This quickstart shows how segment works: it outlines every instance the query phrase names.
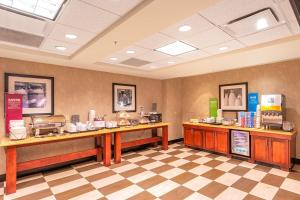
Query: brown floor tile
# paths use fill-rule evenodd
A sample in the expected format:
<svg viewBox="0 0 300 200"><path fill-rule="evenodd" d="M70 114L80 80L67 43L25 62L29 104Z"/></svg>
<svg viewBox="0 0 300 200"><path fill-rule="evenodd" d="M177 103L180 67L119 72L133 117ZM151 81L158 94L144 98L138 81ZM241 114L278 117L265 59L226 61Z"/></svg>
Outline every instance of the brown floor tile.
<svg viewBox="0 0 300 200"><path fill-rule="evenodd" d="M254 196L250 194L249 194L243 199L246 200L263 200L263 199L256 196Z"/></svg>
<svg viewBox="0 0 300 200"><path fill-rule="evenodd" d="M0 200L3 200L4 198L4 196L2 195L0 195Z"/></svg>
<svg viewBox="0 0 300 200"><path fill-rule="evenodd" d="M114 169L125 165L130 164L130 162L125 160L125 161L120 162L122 163L114 164L114 163L110 166L109 167L110 169Z"/></svg>
<svg viewBox="0 0 300 200"><path fill-rule="evenodd" d="M224 162L216 160L212 160L204 164L205 165L213 168L223 163Z"/></svg>
<svg viewBox="0 0 300 200"><path fill-rule="evenodd" d="M206 157L214 159L220 156L221 155L213 154L215 153L211 153L205 156Z"/></svg>
<svg viewBox="0 0 300 200"><path fill-rule="evenodd" d="M44 172L43 175L46 176L47 176L63 172L68 171L74 169L70 166L66 166L68 167L65 167L58 169L50 171Z"/></svg>
<svg viewBox="0 0 300 200"><path fill-rule="evenodd" d="M214 198L217 196L227 188L228 188L228 187L222 184L215 182L211 182L211 183L204 187L199 190L198 192L201 193L201 194L213 199Z"/></svg>
<svg viewBox="0 0 300 200"><path fill-rule="evenodd" d="M273 200L298 200L300 199L300 195L294 193L281 189L279 189L277 193L274 197Z"/></svg>
<svg viewBox="0 0 300 200"><path fill-rule="evenodd" d="M173 157L170 157L160 160L160 162L167 163L168 163L178 160L178 158L171 156Z"/></svg>
<svg viewBox="0 0 300 200"><path fill-rule="evenodd" d="M55 195L55 198L58 200L64 200L76 197L77 196L81 195L85 193L87 193L96 189L92 186L93 185L87 184L82 186L63 192Z"/></svg>
<svg viewBox="0 0 300 200"><path fill-rule="evenodd" d="M294 165L293 170L293 171L297 171L300 172L300 165Z"/></svg>
<svg viewBox="0 0 300 200"><path fill-rule="evenodd" d="M225 173L226 172L220 171L222 170L213 169L201 175L202 176L211 180L214 180Z"/></svg>
<svg viewBox="0 0 300 200"><path fill-rule="evenodd" d="M183 158L186 160L191 161L195 160L199 158L201 158L201 156L197 155L190 155L190 156Z"/></svg>
<svg viewBox="0 0 300 200"><path fill-rule="evenodd" d="M96 163L94 164L82 167L77 168L75 169L79 172L82 172L90 170L97 168L104 166L103 165L99 163Z"/></svg>
<svg viewBox="0 0 300 200"><path fill-rule="evenodd" d="M73 175L59 179L58 179L51 181L48 182L48 185L51 187L63 184L69 182L82 178L83 177L78 174L75 174Z"/></svg>
<svg viewBox="0 0 300 200"><path fill-rule="evenodd" d="M135 153L133 154L122 156L122 158L126 160L138 157L142 156L139 154Z"/></svg>
<svg viewBox="0 0 300 200"><path fill-rule="evenodd" d="M157 156L164 154L159 152L155 152L150 154L149 154L146 156L151 158Z"/></svg>
<svg viewBox="0 0 300 200"><path fill-rule="evenodd" d="M295 180L300 181L300 172L293 171L295 172L290 172L288 176L288 178L294 179Z"/></svg>
<svg viewBox="0 0 300 200"><path fill-rule="evenodd" d="M35 179L28 181L20 183L17 184L17 188L20 189L28 187L39 184L44 183L46 182L44 178L42 176L41 178Z"/></svg>
<svg viewBox="0 0 300 200"><path fill-rule="evenodd" d="M129 200L153 200L157 198L148 192L146 191L145 191L143 192L142 192L128 199Z"/></svg>
<svg viewBox="0 0 300 200"><path fill-rule="evenodd" d="M241 176L245 175L250 169L245 167L239 166L238 166L234 168L229 171L231 173Z"/></svg>
<svg viewBox="0 0 300 200"><path fill-rule="evenodd" d="M130 170L127 171L120 174L121 175L126 178L133 176L142 172L147 171L145 169L141 167L137 167L137 168Z"/></svg>
<svg viewBox="0 0 300 200"><path fill-rule="evenodd" d="M272 168L267 166L261 165L256 165L253 169L261 171L268 173Z"/></svg>
<svg viewBox="0 0 300 200"><path fill-rule="evenodd" d="M102 188L98 189L102 194L106 196L106 195L110 194L127 187L133 184L129 181L125 179L120 181L119 181L115 183L109 185Z"/></svg>
<svg viewBox="0 0 300 200"><path fill-rule="evenodd" d="M231 158L231 159L226 162L228 162L232 164L238 165L239 164L244 161L236 159L235 158Z"/></svg>
<svg viewBox="0 0 300 200"><path fill-rule="evenodd" d="M178 167L179 168L187 171L196 167L200 165L200 164L195 163L191 162L187 163Z"/></svg>
<svg viewBox="0 0 300 200"><path fill-rule="evenodd" d="M192 149L188 152L191 153L200 153L198 152L202 150L199 149Z"/></svg>
<svg viewBox="0 0 300 200"><path fill-rule="evenodd" d="M182 185L183 184L196 177L198 176L194 174L189 172L185 172L171 179L173 181Z"/></svg>
<svg viewBox="0 0 300 200"><path fill-rule="evenodd" d="M157 175L158 176L155 176L139 183L137 185L143 188L143 189L147 189L155 185L157 185L161 183L166 180L167 180L167 179L161 176Z"/></svg>
<svg viewBox="0 0 300 200"><path fill-rule="evenodd" d="M157 161L155 160L150 158L148 159L142 160L135 163L136 164L140 166L141 166Z"/></svg>
<svg viewBox="0 0 300 200"><path fill-rule="evenodd" d="M261 182L271 185L278 187L280 187L284 180L284 178L276 175L271 174L267 174L260 182Z"/></svg>
<svg viewBox="0 0 300 200"><path fill-rule="evenodd" d="M50 189L45 189L47 190L41 190L43 191L36 192L32 194L28 195L15 199L16 200L36 200L51 196L53 195Z"/></svg>
<svg viewBox="0 0 300 200"><path fill-rule="evenodd" d="M151 171L157 174L159 174L163 172L171 169L173 168L175 168L169 165L162 165L162 166L152 169Z"/></svg>
<svg viewBox="0 0 300 200"><path fill-rule="evenodd" d="M180 200L184 199L193 193L193 191L181 186L177 188L160 197L161 200Z"/></svg>
<svg viewBox="0 0 300 200"><path fill-rule="evenodd" d="M249 193L255 186L258 182L245 178L241 177L243 178L241 178L230 187L233 187L242 191Z"/></svg>
<svg viewBox="0 0 300 200"><path fill-rule="evenodd" d="M110 170L108 171L106 171L98 174L92 175L88 177L85 178L90 182L93 182L98 180L103 179L105 178L116 174L114 171Z"/></svg>
<svg viewBox="0 0 300 200"><path fill-rule="evenodd" d="M170 152L167 154L171 155L175 156L173 155L177 155L183 152L179 150L175 150L175 151Z"/></svg>

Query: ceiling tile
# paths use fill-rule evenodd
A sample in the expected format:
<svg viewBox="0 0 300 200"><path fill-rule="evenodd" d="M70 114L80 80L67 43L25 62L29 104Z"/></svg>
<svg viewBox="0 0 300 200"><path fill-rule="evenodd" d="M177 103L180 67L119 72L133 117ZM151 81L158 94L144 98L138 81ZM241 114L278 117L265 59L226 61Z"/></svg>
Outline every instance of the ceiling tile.
<svg viewBox="0 0 300 200"><path fill-rule="evenodd" d="M165 59L172 57L168 55L157 51L151 50L149 50L149 52L145 54L138 56L136 56L136 58L148 61L153 62Z"/></svg>
<svg viewBox="0 0 300 200"><path fill-rule="evenodd" d="M46 39L40 48L43 52L43 50L58 54L64 55L68 56L74 53L80 46L75 44L69 43L64 42L51 39L47 38L49 39ZM55 48L57 46L63 46L67 48L65 51L60 51Z"/></svg>
<svg viewBox="0 0 300 200"><path fill-rule="evenodd" d="M182 54L177 57L184 59L185 60L194 60L199 59L210 56L209 54L201 50L198 50L194 51Z"/></svg>
<svg viewBox="0 0 300 200"><path fill-rule="evenodd" d="M89 31L94 33L98 33L104 30L119 18L119 16L111 13L107 11L102 10L91 5L78 0L72 0L64 10L58 21L61 24L68 25L77 28Z"/></svg>
<svg viewBox="0 0 300 200"><path fill-rule="evenodd" d="M151 50L144 48L134 45L133 45L131 46L130 46L126 48L122 49L123 50L116 52L120 55L123 54L130 57L134 57L143 55L153 50ZM134 51L134 53L130 54L127 53L127 51Z"/></svg>
<svg viewBox="0 0 300 200"><path fill-rule="evenodd" d="M200 49L210 46L225 42L233 39L233 38L223 31L218 28L214 28L207 31L202 32L191 37L183 40L185 42Z"/></svg>
<svg viewBox="0 0 300 200"><path fill-rule="evenodd" d="M86 43L96 36L96 35L97 34L86 31L85 31L67 26L59 24L56 24L53 30L48 37L52 39L67 42L82 45ZM66 39L65 35L67 34L73 34L77 36L77 38L73 40L67 39Z"/></svg>
<svg viewBox="0 0 300 200"><path fill-rule="evenodd" d="M153 50L171 43L176 41L176 40L172 38L162 34L158 33L155 34L141 41L136 43L136 45L146 48L151 49Z"/></svg>
<svg viewBox="0 0 300 200"><path fill-rule="evenodd" d="M203 51L208 52L208 53L213 55L215 54L219 54L231 51L245 47L246 46L241 43L235 40L233 40L228 42L227 42L213 46L203 49Z"/></svg>
<svg viewBox="0 0 300 200"><path fill-rule="evenodd" d="M190 37L196 34L197 33L210 29L214 28L214 25L202 17L198 14L196 14L192 16L162 31L161 32L174 38L179 40L183 39L187 37ZM177 29L184 25L186 25L191 27L191 30L186 32L181 32Z"/></svg>
<svg viewBox="0 0 300 200"><path fill-rule="evenodd" d="M97 7L111 12L120 16L125 14L141 2L143 1L141 0L82 0L87 3L88 3Z"/></svg>
<svg viewBox="0 0 300 200"><path fill-rule="evenodd" d="M249 46L267 42L278 39L290 36L292 35L290 31L286 25L282 25L271 29L247 36L238 38L238 40Z"/></svg>
<svg viewBox="0 0 300 200"><path fill-rule="evenodd" d="M223 0L221 1L215 5L208 8L200 12L200 14L212 22L217 25L222 25L226 24L230 21L246 15L250 13L254 12L263 8L271 7L278 15L279 18L283 18L282 17L278 11L277 8L276 4L271 0Z"/></svg>

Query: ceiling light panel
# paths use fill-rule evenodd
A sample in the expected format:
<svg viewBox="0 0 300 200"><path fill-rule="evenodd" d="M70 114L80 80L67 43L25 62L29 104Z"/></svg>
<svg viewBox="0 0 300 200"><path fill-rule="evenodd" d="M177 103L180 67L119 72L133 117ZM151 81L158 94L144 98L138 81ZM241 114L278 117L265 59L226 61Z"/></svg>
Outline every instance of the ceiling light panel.
<svg viewBox="0 0 300 200"><path fill-rule="evenodd" d="M270 9L268 9L263 11L245 18L232 23L228 24L224 26L224 30L228 32L230 34L236 36L234 37L239 37L255 33L256 32L261 31L265 29L274 27L279 24L279 23L276 18L273 14Z"/></svg>
<svg viewBox="0 0 300 200"><path fill-rule="evenodd" d="M233 40L231 41L216 45L203 49L203 51L207 52L212 55L219 54L235 50L245 47L245 45L244 45L239 42L235 40Z"/></svg>
<svg viewBox="0 0 300 200"><path fill-rule="evenodd" d="M170 58L171 56L164 53L158 52L159 51L149 50L146 54L140 55L135 57L143 60L146 60L152 62L160 61L161 60Z"/></svg>
<svg viewBox="0 0 300 200"><path fill-rule="evenodd" d="M192 46L187 44L180 41L177 41L175 42L162 47L155 49L155 50L172 56L176 56L182 54L196 50L198 48L196 48Z"/></svg>
<svg viewBox="0 0 300 200"><path fill-rule="evenodd" d="M160 32L162 33L172 37L178 40L181 40L187 38L185 37L190 37L200 32L202 32L206 30L214 28L214 26L208 21L199 15L197 14L194 15L170 27ZM183 26L190 26L191 28L191 30L190 31L182 32L179 31L180 27L182 27Z"/></svg>
<svg viewBox="0 0 300 200"><path fill-rule="evenodd" d="M0 5L5 7L9 9L28 14L45 18L49 19L54 20L61 8L64 2L64 0L0 0Z"/></svg>
<svg viewBox="0 0 300 200"><path fill-rule="evenodd" d="M206 57L210 56L209 54L201 50L197 50L195 51L190 52L177 56L180 58L187 61L192 60L200 59Z"/></svg>

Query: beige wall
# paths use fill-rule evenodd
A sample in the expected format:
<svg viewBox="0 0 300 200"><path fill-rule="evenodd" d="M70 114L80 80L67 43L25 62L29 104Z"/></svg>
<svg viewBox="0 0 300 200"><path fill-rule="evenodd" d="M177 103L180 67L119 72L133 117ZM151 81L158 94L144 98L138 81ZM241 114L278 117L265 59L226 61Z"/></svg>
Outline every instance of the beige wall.
<svg viewBox="0 0 300 200"><path fill-rule="evenodd" d="M203 118L207 116L209 112L208 100L212 97L218 97L219 88L219 84L225 84L243 82L248 82L248 88L249 92L259 92L259 94L277 93L286 95L287 113L287 120L294 122L297 128L297 131L300 133L300 60L296 60L292 61L289 61L272 64L263 65L249 68L209 74L183 78L182 81L182 121L188 120L191 116L195 116ZM300 158L300 134L297 136L297 158ZM233 113L227 113L231 117ZM203 65L198 67L204 67Z"/></svg>
<svg viewBox="0 0 300 200"><path fill-rule="evenodd" d="M36 63L0 58L0 113L0 126L1 136L4 135L3 103L4 77L4 72L36 75L51 76L55 77L55 114L62 114L66 115L79 114L82 121L86 121L89 109L95 109L100 114L108 114L110 118L115 117L112 113L112 82L135 84L137 85L137 108L142 105L145 106L145 110L149 111L153 102L157 102L158 106L158 111L162 111L162 81L137 77L85 70L58 66ZM65 153L89 148L94 144L92 139L84 139L75 141L56 144L50 144L21 149L17 152L19 161L38 158L47 155L53 155L59 153ZM5 164L4 149L0 147L0 174L5 173ZM136 133L128 136L141 137L146 134L140 134Z"/></svg>

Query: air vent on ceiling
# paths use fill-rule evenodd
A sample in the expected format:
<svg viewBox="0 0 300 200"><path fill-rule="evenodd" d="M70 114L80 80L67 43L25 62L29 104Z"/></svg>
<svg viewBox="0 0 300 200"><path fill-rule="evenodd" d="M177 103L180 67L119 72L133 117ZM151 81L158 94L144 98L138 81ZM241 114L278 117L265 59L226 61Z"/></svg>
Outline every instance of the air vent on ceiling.
<svg viewBox="0 0 300 200"><path fill-rule="evenodd" d="M133 58L129 58L131 59L128 59L120 63L121 64L132 66L140 67L141 66L151 63L151 62L139 59Z"/></svg>
<svg viewBox="0 0 300 200"><path fill-rule="evenodd" d="M300 1L298 0L290 0L290 2L296 17L299 25L300 27Z"/></svg>
<svg viewBox="0 0 300 200"><path fill-rule="evenodd" d="M254 12L238 18L231 21L224 25L224 30L233 36L238 37L247 35L273 27L279 24L279 20L277 16L274 11L270 8L264 8L262 9Z"/></svg>
<svg viewBox="0 0 300 200"><path fill-rule="evenodd" d="M6 28L0 27L0 40L6 42L22 45L33 47L39 47L41 44L44 38L43 37L27 33L19 32L20 31L11 30Z"/></svg>

